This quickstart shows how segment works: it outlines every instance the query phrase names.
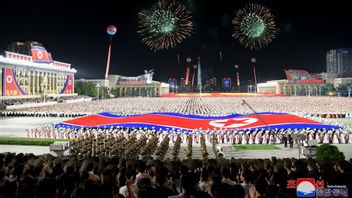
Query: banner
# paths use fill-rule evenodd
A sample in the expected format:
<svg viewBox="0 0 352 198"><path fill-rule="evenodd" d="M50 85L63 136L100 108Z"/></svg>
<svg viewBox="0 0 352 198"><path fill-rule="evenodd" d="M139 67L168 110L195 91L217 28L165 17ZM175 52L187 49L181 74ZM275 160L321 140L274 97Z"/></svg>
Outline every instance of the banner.
<svg viewBox="0 0 352 198"><path fill-rule="evenodd" d="M72 94L73 92L73 76L71 75L67 75L67 77L64 87L60 92L60 94Z"/></svg>
<svg viewBox="0 0 352 198"><path fill-rule="evenodd" d="M320 79L319 80L315 74L311 74L304 70L285 70L285 73L288 81L290 82L307 83L324 83L324 81Z"/></svg>
<svg viewBox="0 0 352 198"><path fill-rule="evenodd" d="M308 128L312 129L315 128L336 129L340 128L337 126L329 125L293 115L284 113L260 113L261 120L256 114L241 115L243 114L234 114L226 116L207 116L187 115L176 113L155 113L126 116L121 116L105 112L94 115L86 116L66 121L56 125L57 127L74 128L95 128L118 127L127 127L131 128L140 127L145 127L149 129L164 130L173 128L178 130L191 131L199 129L208 130L218 129L229 130L233 130L262 129L267 129L268 127L264 124L262 120L269 125L270 129L286 129L290 128L293 129Z"/></svg>
<svg viewBox="0 0 352 198"><path fill-rule="evenodd" d="M15 70L11 68L3 68L2 71L3 76L2 77L3 80L2 85L2 96L19 96L26 95L26 94L21 88L16 79L16 77Z"/></svg>
<svg viewBox="0 0 352 198"><path fill-rule="evenodd" d="M185 82L184 84L186 85L184 86L188 86L189 81L190 67L187 67L186 69L186 73Z"/></svg>
<svg viewBox="0 0 352 198"><path fill-rule="evenodd" d="M231 88L231 79L229 78L224 78L223 81L223 87L226 88Z"/></svg>
<svg viewBox="0 0 352 198"><path fill-rule="evenodd" d="M47 51L44 47L36 46L32 46L31 49L32 57L32 61L36 63L50 63L51 61L49 55Z"/></svg>

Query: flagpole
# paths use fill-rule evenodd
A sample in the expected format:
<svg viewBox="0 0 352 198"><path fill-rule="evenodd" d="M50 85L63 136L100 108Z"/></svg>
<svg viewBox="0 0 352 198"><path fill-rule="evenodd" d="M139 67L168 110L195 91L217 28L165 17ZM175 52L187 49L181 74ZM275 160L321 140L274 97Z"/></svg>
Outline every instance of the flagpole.
<svg viewBox="0 0 352 198"><path fill-rule="evenodd" d="M270 127L262 118L248 103L243 99L242 101L242 105L246 104L257 116L267 127L267 128L269 131L271 133L270 129L271 131ZM278 137L277 133L274 133L275 136L280 139L280 137Z"/></svg>
<svg viewBox="0 0 352 198"><path fill-rule="evenodd" d="M105 79L108 79L109 68L110 64L110 58L111 50L112 36L110 36L109 45L108 52L107 63L106 68Z"/></svg>
<svg viewBox="0 0 352 198"><path fill-rule="evenodd" d="M255 93L257 93L257 79L256 72L255 68L256 58L252 58L251 61L253 64L253 71L255 86Z"/></svg>
<svg viewBox="0 0 352 198"><path fill-rule="evenodd" d="M105 78L107 81L109 73L110 59L111 52L112 40L113 36L116 34L117 30L117 28L115 26L111 25L107 27L107 32L110 38L109 41L108 55L107 60L106 69Z"/></svg>

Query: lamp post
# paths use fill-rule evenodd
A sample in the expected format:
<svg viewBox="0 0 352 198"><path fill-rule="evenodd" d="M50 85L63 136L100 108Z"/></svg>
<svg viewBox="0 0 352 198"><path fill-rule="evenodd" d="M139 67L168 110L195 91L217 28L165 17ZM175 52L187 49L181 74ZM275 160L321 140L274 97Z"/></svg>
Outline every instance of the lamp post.
<svg viewBox="0 0 352 198"><path fill-rule="evenodd" d="M252 93L252 88L253 86L252 85L248 85L248 93Z"/></svg>
<svg viewBox="0 0 352 198"><path fill-rule="evenodd" d="M193 69L192 82L192 92L193 92L195 87L194 84L195 78L195 74L197 67L197 65L193 65Z"/></svg>
<svg viewBox="0 0 352 198"><path fill-rule="evenodd" d="M255 87L255 91L256 93L257 85L257 79L255 66L256 60L256 58L251 58L251 61L253 65L253 71L254 79Z"/></svg>
<svg viewBox="0 0 352 198"><path fill-rule="evenodd" d="M352 86L350 84L347 89L348 91L348 97L351 97Z"/></svg>
<svg viewBox="0 0 352 198"><path fill-rule="evenodd" d="M98 101L100 99L99 92L100 84L99 83L96 85L97 89L97 95Z"/></svg>

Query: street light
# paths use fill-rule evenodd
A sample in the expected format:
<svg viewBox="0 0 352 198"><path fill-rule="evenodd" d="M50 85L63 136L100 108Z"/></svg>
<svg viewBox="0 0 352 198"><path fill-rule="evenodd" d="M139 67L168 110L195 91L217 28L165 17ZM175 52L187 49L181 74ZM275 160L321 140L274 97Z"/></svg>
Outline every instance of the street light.
<svg viewBox="0 0 352 198"><path fill-rule="evenodd" d="M236 78L237 82L238 92L240 92L240 81L239 70L238 72L239 65L236 64L234 65L236 73Z"/></svg>
<svg viewBox="0 0 352 198"><path fill-rule="evenodd" d="M252 85L248 85L248 93L252 93L252 88L253 86Z"/></svg>
<svg viewBox="0 0 352 198"><path fill-rule="evenodd" d="M97 93L98 101L100 99L99 94L99 89L100 85L99 82L96 86L98 90Z"/></svg>

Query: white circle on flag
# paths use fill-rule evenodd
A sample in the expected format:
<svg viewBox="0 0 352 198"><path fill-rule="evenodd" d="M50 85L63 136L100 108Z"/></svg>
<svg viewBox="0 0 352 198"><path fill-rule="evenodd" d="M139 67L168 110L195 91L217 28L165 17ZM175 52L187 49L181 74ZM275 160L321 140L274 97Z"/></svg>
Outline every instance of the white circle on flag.
<svg viewBox="0 0 352 198"><path fill-rule="evenodd" d="M42 59L43 58L43 54L40 50L37 54L38 59Z"/></svg>
<svg viewBox="0 0 352 198"><path fill-rule="evenodd" d="M70 79L68 82L68 85L71 85L72 83L72 81Z"/></svg>
<svg viewBox="0 0 352 198"><path fill-rule="evenodd" d="M258 121L258 119L254 118L232 118L234 119L230 119L214 120L209 122L209 125L214 127L221 128L235 128L242 127L248 125L249 125Z"/></svg>
<svg viewBox="0 0 352 198"><path fill-rule="evenodd" d="M8 75L6 78L7 83L12 83L12 79L13 80L11 75Z"/></svg>

